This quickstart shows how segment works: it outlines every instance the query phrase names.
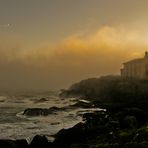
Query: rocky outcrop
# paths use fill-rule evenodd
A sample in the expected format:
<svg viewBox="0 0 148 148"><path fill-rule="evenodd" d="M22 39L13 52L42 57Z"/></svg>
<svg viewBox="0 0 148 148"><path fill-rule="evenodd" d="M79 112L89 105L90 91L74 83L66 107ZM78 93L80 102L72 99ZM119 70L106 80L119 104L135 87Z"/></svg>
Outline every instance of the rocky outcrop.
<svg viewBox="0 0 148 148"><path fill-rule="evenodd" d="M83 122L79 123L72 127L68 129L64 129L60 130L57 134L54 135L55 140L52 143L48 141L46 137L38 135L34 137L30 144L28 144L26 140L15 140L17 141L9 140L0 140L0 148L6 147L11 148L37 148L35 147L44 148L85 148L132 148L130 147L137 148L147 148L148 146L148 131L147 129L148 125L148 121L144 118L146 114L148 113L138 108L124 108L126 109L120 111L114 112L102 111L98 111L91 113L85 113L83 116ZM54 110L57 108L51 108Z"/></svg>
<svg viewBox="0 0 148 148"><path fill-rule="evenodd" d="M0 140L0 148L52 148L53 146L53 144L47 140L48 139L44 136L36 135L33 139L29 145L26 140Z"/></svg>
<svg viewBox="0 0 148 148"><path fill-rule="evenodd" d="M65 108L52 107L50 108L29 108L25 109L25 112L24 110L23 115L30 116L46 116L50 114L56 114L56 112L63 110L65 110Z"/></svg>
<svg viewBox="0 0 148 148"><path fill-rule="evenodd" d="M83 116L83 121L68 129L61 129L58 133L54 135L55 140L52 143L48 141L46 137L38 135L34 137L29 145L26 140L15 140L17 141L9 140L0 140L0 148L6 147L11 148L37 148L35 147L44 148L148 148L148 99L148 81L126 80L119 77L103 77L99 79L91 79L85 80L79 83L74 85L68 90L60 94L63 96L81 96L90 101L90 97L93 101L91 102L79 101L73 105L68 106L61 108L56 107L46 108L29 108L24 111L24 115L31 116L35 116L42 115L46 116L50 114L56 114L58 111L76 108L90 108L96 106L107 109L106 110L91 112L93 113L85 113ZM47 101L46 99L42 99L38 102L43 102ZM52 125L60 124L55 122L56 123L48 123Z"/></svg>
<svg viewBox="0 0 148 148"><path fill-rule="evenodd" d="M52 147L52 143L48 141L46 137L44 136L36 135L31 142L29 146L29 148L51 148Z"/></svg>
<svg viewBox="0 0 148 148"><path fill-rule="evenodd" d="M29 145L28 144L26 140L15 140L17 141L13 140L0 140L0 148L28 148Z"/></svg>
<svg viewBox="0 0 148 148"><path fill-rule="evenodd" d="M80 108L78 107L83 108L91 108L96 106L92 103L88 101L87 103L87 101L79 100L79 101L69 107L76 107Z"/></svg>
<svg viewBox="0 0 148 148"><path fill-rule="evenodd" d="M41 115L46 116L50 114L51 113L49 109L35 108L29 108L25 110L23 114L23 115L32 116L37 116Z"/></svg>
<svg viewBox="0 0 148 148"><path fill-rule="evenodd" d="M79 101L72 105L67 106L63 107L60 108L55 106L48 108L28 108L24 110L23 115L30 116L46 116L50 114L55 114L59 111L64 111L73 109L78 108L83 108L85 109L90 108L94 108L94 106L91 102L82 100L79 100Z"/></svg>
<svg viewBox="0 0 148 148"><path fill-rule="evenodd" d="M147 132L148 123L146 122L143 121L143 125L139 124L140 120L137 118L136 113L134 116L133 112L137 112L138 114L138 110L142 113L140 109L131 108L131 114L128 113L129 109L129 108L122 111L119 113L112 113L103 111L99 112L89 113L84 114L83 117L85 122L84 123L80 123L71 128L67 129L63 129L56 134L55 137L53 144L55 147L74 148L84 148L82 147L91 148L132 148L130 147L136 148L140 147L141 148L147 148L148 146L147 138L148 136L148 130ZM143 115L147 113L143 111ZM121 118L118 114L122 114Z"/></svg>

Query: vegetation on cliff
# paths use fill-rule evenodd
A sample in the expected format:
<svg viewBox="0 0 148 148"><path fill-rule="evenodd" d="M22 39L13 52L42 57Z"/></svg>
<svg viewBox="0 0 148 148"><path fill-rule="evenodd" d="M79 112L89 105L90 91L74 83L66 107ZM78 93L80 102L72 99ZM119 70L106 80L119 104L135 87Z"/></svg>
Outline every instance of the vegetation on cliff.
<svg viewBox="0 0 148 148"><path fill-rule="evenodd" d="M84 130L85 136L86 139L79 142L76 141L71 143L78 143L76 144L72 144L72 147L77 148L85 147L92 148L147 148L148 146L148 113L148 80L124 79L119 76L103 76L105 77L87 79L80 82L72 85L68 90L63 90L60 95L62 97L75 97L88 99L94 103L94 106L99 106L108 110L102 113L101 112L89 114L84 115L85 120L84 127L81 127L79 131Z"/></svg>
<svg viewBox="0 0 148 148"><path fill-rule="evenodd" d="M97 105L102 105L102 103L104 107L109 107L113 108L115 105L116 109L118 106L121 110L121 106L124 107L132 107L139 107L144 109L147 110L148 100L148 80L127 79L125 79L119 76L103 76L99 78L90 78L82 81L78 83L74 84L67 90L63 90L60 95L62 97L78 97L88 99L92 101Z"/></svg>

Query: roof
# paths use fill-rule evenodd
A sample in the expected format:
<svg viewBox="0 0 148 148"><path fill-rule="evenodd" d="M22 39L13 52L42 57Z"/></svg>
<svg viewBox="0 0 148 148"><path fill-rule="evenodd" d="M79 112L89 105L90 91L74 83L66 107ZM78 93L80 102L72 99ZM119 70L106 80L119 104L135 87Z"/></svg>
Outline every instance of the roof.
<svg viewBox="0 0 148 148"><path fill-rule="evenodd" d="M140 59L135 59L122 63L124 64L135 63L139 62L143 62L144 60L144 58L138 58Z"/></svg>

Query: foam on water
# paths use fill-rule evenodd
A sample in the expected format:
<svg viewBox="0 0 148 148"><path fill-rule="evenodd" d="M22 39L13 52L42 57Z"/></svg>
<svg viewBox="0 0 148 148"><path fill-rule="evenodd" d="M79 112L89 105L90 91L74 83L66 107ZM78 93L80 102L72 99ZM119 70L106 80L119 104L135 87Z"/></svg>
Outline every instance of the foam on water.
<svg viewBox="0 0 148 148"><path fill-rule="evenodd" d="M42 95L22 96L0 96L0 138L3 139L9 139L7 138L14 139L19 139L32 137L37 134L51 135L57 133L61 128L65 128L70 126L80 121L80 118L74 116L75 120L65 118L68 116L68 112L59 112L55 115L51 114L51 115L45 117L41 116L35 117L29 117L21 115L26 108L40 107L38 108L48 108L54 106L61 107L72 104L72 99L68 100L67 99L63 100L60 99L56 96L51 96L47 95ZM41 97L46 97L47 101L35 103L36 101L37 100L43 98ZM60 123L58 124L53 124L55 123Z"/></svg>
<svg viewBox="0 0 148 148"><path fill-rule="evenodd" d="M49 108L54 106L59 107L63 107L71 105L75 103L76 99L75 98L67 99L62 99L58 98L58 96L51 94L45 94L35 95L33 94L28 96L16 95L0 96L0 139L21 139L25 138L29 141L34 136L38 134L42 135L46 135L51 141L52 139L51 135L55 134L56 133L61 129L63 128L67 128L71 127L82 120L80 115L79 117L78 113L81 112L86 112L86 109L76 108L71 110L61 111L56 112L56 114L51 114L47 116L28 117L23 115L23 111L27 108ZM41 97L42 98L46 98L46 100L40 102Z"/></svg>

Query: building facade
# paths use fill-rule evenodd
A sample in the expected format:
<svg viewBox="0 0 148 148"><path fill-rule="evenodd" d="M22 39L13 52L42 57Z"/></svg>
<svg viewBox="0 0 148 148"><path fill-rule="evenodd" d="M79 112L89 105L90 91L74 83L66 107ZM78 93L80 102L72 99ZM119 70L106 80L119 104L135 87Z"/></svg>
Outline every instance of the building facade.
<svg viewBox="0 0 148 148"><path fill-rule="evenodd" d="M145 52L145 54L144 58L136 59L123 63L123 69L121 69L121 76L125 78L129 78L140 79L148 79L148 52Z"/></svg>

